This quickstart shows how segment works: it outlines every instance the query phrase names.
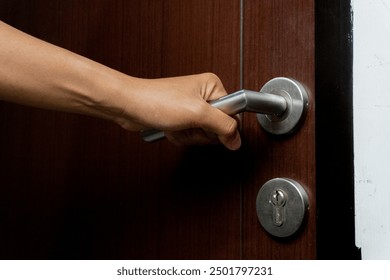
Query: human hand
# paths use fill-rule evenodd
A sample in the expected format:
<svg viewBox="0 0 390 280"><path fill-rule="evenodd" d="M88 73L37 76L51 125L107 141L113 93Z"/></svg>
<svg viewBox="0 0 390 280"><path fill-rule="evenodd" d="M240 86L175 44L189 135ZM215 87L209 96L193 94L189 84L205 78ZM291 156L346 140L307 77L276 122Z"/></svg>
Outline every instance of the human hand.
<svg viewBox="0 0 390 280"><path fill-rule="evenodd" d="M152 127L164 131L167 139L172 142L179 145L210 144L217 143L221 143L231 150L235 150L240 147L241 141L237 126L237 120L229 116L208 104L207 101L217 99L225 95L226 92L220 80L216 75L208 73L193 75L159 79L140 79L132 80L129 100L120 118L116 118L115 121L127 130L137 130Z"/></svg>

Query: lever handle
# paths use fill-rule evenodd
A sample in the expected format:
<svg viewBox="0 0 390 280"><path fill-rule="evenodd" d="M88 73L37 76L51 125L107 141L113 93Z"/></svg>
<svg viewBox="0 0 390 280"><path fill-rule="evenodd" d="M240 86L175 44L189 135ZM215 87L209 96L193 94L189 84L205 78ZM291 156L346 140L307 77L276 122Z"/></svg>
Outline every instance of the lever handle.
<svg viewBox="0 0 390 280"><path fill-rule="evenodd" d="M257 113L257 118L260 125L268 132L276 135L287 134L295 130L298 125L303 119L308 109L308 93L303 85L294 79L279 77L271 80L265 84L259 92L243 89L210 102L210 105L220 110L229 115L234 115L243 112L252 112ZM161 139L165 137L164 132L159 130L152 129L141 131L142 138L147 142L152 142Z"/></svg>
<svg viewBox="0 0 390 280"><path fill-rule="evenodd" d="M280 95L258 92L243 89L209 102L210 105L220 110L229 115L234 115L245 111L248 112L253 112L261 114L275 115L279 115L286 111L287 107L287 102L285 98ZM147 142L152 142L161 139L165 137L164 133L165 132L153 129L141 131L142 138Z"/></svg>

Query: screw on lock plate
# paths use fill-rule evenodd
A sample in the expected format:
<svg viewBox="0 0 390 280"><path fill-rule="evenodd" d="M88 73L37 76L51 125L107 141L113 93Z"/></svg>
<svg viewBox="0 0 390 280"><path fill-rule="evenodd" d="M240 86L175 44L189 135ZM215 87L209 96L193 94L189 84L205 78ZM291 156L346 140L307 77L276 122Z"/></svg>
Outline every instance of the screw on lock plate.
<svg viewBox="0 0 390 280"><path fill-rule="evenodd" d="M259 222L268 233L276 237L289 237L295 235L301 228L306 216L308 208L308 196L304 188L297 182L293 180L285 178L276 178L265 183L258 192L256 203L256 209Z"/></svg>

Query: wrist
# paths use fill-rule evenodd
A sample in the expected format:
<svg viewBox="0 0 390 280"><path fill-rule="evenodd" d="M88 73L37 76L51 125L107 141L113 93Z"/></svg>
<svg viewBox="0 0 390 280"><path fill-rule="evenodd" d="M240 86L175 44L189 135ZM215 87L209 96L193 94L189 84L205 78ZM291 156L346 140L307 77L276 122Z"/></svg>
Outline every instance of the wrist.
<svg viewBox="0 0 390 280"><path fill-rule="evenodd" d="M114 121L119 118L123 117L125 108L129 102L129 94L127 94L129 82L132 78L115 70L90 60L80 57L80 61L76 63L78 68L79 77L75 82L75 84L69 86L68 90L72 92L73 97L75 101L79 105L76 110L80 113L94 116Z"/></svg>

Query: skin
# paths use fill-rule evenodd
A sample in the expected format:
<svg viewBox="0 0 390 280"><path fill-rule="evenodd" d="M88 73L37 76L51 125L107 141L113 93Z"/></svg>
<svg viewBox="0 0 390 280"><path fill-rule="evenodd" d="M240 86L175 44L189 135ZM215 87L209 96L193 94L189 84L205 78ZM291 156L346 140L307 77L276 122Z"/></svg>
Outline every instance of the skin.
<svg viewBox="0 0 390 280"><path fill-rule="evenodd" d="M112 121L129 131L138 131L149 128L156 128L165 132L166 138L175 144L182 145L208 144L221 143L231 150L236 150L240 147L241 142L236 119L209 105L207 101L219 98L227 94L220 79L212 73L157 79L145 79L129 76L84 57L26 34L0 21L0 38L8 38L0 40L0 100L16 103L34 107L88 115Z"/></svg>

